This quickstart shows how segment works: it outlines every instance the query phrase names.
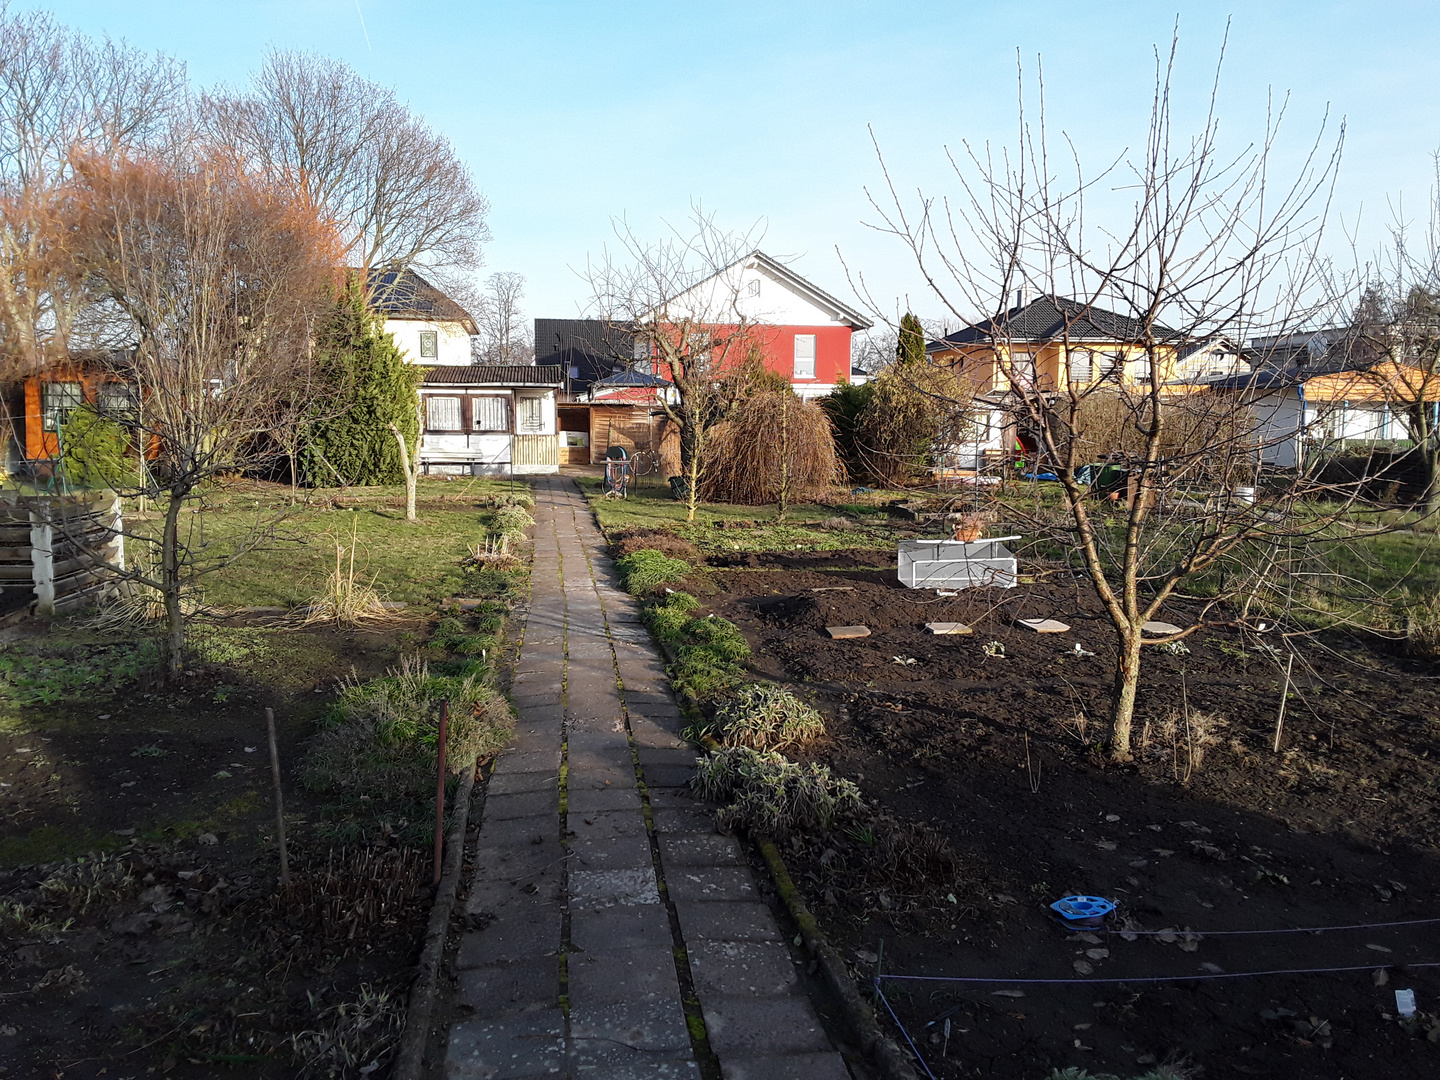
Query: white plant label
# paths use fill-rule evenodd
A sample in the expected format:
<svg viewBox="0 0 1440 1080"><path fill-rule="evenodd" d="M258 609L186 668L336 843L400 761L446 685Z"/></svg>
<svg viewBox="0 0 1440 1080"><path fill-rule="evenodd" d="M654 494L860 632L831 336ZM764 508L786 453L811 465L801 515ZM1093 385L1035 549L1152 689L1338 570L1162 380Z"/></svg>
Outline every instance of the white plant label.
<svg viewBox="0 0 1440 1080"><path fill-rule="evenodd" d="M1416 1010L1415 992L1411 989L1401 989L1395 991L1395 997L1397 1010L1400 1015L1407 1018L1415 1016Z"/></svg>

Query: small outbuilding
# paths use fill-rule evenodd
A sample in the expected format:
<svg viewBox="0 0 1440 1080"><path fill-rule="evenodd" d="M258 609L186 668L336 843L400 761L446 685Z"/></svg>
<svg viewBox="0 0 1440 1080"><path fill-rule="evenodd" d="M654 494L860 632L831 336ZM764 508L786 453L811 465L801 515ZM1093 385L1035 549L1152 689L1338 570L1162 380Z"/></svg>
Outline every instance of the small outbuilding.
<svg viewBox="0 0 1440 1080"><path fill-rule="evenodd" d="M509 365L448 365L429 368L420 387L421 439L419 456L422 469L426 474L533 475L558 472L561 454L557 410L557 393L564 380L559 366Z"/></svg>

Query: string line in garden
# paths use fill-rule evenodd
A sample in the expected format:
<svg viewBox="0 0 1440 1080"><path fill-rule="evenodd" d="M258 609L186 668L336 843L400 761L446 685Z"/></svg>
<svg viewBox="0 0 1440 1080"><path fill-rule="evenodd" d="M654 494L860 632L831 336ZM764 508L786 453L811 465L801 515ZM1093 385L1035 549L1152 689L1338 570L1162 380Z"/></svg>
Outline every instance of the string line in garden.
<svg viewBox="0 0 1440 1080"><path fill-rule="evenodd" d="M1394 968L1419 969L1440 967L1440 961L1430 962L1398 962L1332 967L1292 969L1276 969L1240 972L1226 972L1163 976L1142 976L1099 978L1049 978L963 977L901 975L887 974L881 977L884 981L931 982L996 985L1114 985L1136 983L1167 983L1235 979L1285 975L1305 975L1372 971L1378 968Z"/></svg>
<svg viewBox="0 0 1440 1080"><path fill-rule="evenodd" d="M1185 929L1137 930L1105 928L1105 932L1112 935L1129 936L1183 936L1202 937L1241 936L1314 933L1393 928L1440 923L1440 916L1417 919L1374 923L1270 929L1208 931ZM1069 931L1084 932L1086 928L1064 927Z"/></svg>

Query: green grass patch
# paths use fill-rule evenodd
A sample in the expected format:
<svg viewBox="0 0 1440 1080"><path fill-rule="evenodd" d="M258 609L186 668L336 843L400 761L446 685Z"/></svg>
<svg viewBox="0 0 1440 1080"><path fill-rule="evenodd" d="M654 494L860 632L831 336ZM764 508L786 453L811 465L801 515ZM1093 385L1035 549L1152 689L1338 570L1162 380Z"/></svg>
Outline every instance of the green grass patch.
<svg viewBox="0 0 1440 1080"><path fill-rule="evenodd" d="M665 585L682 580L691 573L691 565L683 560L669 557L654 549L640 549L622 557L615 563L622 577L624 588L633 595L642 596L653 594Z"/></svg>
<svg viewBox="0 0 1440 1080"><path fill-rule="evenodd" d="M694 617L691 613L699 606L694 597L684 592L676 592L644 609L644 618L652 633L669 647L676 657L670 667L671 681L676 690L688 694L703 703L726 697L744 681L745 671L740 663L750 655L750 648L737 626L717 616Z"/></svg>
<svg viewBox="0 0 1440 1080"><path fill-rule="evenodd" d="M155 666L159 656L158 642L146 638L117 640L113 637L83 633L73 635L36 637L8 644L0 655L0 716L15 707L47 705L83 697L109 696Z"/></svg>

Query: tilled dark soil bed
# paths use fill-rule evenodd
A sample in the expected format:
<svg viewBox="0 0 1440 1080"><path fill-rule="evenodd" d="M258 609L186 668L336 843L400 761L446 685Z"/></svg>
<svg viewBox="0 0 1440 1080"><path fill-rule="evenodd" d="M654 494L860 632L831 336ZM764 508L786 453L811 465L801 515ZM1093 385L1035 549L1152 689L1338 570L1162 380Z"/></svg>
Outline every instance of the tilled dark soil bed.
<svg viewBox="0 0 1440 1080"><path fill-rule="evenodd" d="M1148 646L1136 720L1136 763L1108 765L1094 743L1104 730L1113 647L1102 609L1082 579L1053 576L1009 590L974 590L949 599L899 587L892 561L868 552L717 558L702 585L707 610L737 622L754 648L756 673L788 684L826 711L830 734L803 755L827 763L900 820L926 823L947 838L961 868L953 880L886 889L861 872L872 837L838 834L791 840L785 855L811 906L859 972L894 976L1067 980L1055 985L886 981L886 994L937 1077L1043 1078L1056 1066L1135 1076L1155 1062L1184 1060L1207 1077L1424 1077L1440 1073L1440 969L1406 965L1440 962L1440 925L1380 926L1440 916L1436 760L1440 755L1440 667L1339 638L1289 640L1299 650L1279 754L1271 750L1283 679L1282 642L1225 625L1220 612L1175 655ZM1080 938L1056 924L1047 904L1072 892L1106 896L1120 904L1115 925ZM1204 933L1347 925L1367 928L1332 932L1210 936ZM1356 968L1347 972L1208 979L1209 975L1315 968ZM1161 617L1184 627L1197 621L1201 602L1178 601ZM1395 989L1413 988L1421 1014L1403 1024L1396 1014ZM1043 636L1016 624L1025 617L1069 623L1070 632ZM868 639L830 641L825 626L867 625ZM925 622L969 623L970 636L931 636Z"/></svg>

